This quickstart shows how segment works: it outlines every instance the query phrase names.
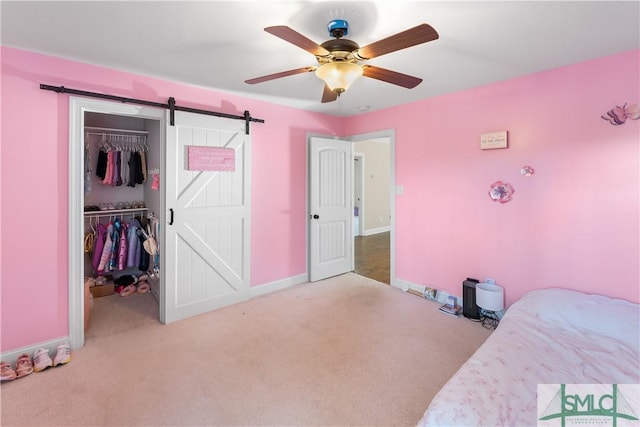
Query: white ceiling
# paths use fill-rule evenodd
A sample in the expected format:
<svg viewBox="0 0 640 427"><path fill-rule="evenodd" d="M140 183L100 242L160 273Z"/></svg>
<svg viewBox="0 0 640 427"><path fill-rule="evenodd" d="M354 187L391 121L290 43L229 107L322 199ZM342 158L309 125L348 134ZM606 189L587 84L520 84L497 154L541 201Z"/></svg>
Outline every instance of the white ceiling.
<svg viewBox="0 0 640 427"><path fill-rule="evenodd" d="M531 2L459 1L248 1L66 1L4 1L0 3L2 45L33 51L251 97L313 111L342 116L356 115L367 108L372 111L625 51L640 48L640 1L535 1ZM254 85L244 83L245 79L317 64L311 54L262 30L266 26L287 25L319 44L331 38L325 28L331 19L346 19L351 26L348 37L362 46L425 22L434 27L441 37L437 40L371 59L370 64L422 78L423 82L412 90L367 78L360 78L338 101L324 104L320 102L323 84L312 72Z"/></svg>

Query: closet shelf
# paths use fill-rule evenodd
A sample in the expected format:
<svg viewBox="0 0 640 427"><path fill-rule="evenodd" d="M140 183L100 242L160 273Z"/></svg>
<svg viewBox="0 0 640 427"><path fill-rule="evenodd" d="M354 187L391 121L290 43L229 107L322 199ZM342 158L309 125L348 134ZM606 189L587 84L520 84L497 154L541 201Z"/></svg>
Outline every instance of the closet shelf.
<svg viewBox="0 0 640 427"><path fill-rule="evenodd" d="M134 208L130 209L112 209L108 210L90 211L83 212L85 217L102 216L108 216L122 214L128 214L137 213L148 212L149 208Z"/></svg>

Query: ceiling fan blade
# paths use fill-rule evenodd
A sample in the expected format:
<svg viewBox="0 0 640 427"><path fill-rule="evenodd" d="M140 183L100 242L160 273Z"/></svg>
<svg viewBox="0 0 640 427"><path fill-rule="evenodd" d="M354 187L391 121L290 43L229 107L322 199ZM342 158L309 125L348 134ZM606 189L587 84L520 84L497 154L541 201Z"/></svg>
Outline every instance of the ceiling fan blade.
<svg viewBox="0 0 640 427"><path fill-rule="evenodd" d="M273 26L263 29L267 32L295 45L317 56L325 56L329 54L329 51L296 31L287 26Z"/></svg>
<svg viewBox="0 0 640 427"><path fill-rule="evenodd" d="M363 65L363 75L367 77L383 81L410 89L415 87L422 82L423 79L390 70L378 67L367 65Z"/></svg>
<svg viewBox="0 0 640 427"><path fill-rule="evenodd" d="M415 27L370 44L361 48L357 52L357 56L363 59L369 59L406 48L420 44L438 39L439 36L436 30L428 24L422 24Z"/></svg>
<svg viewBox="0 0 640 427"><path fill-rule="evenodd" d="M338 97L338 94L334 91L330 89L328 85L325 84L322 96L322 98L321 102L324 103L331 102L335 101Z"/></svg>
<svg viewBox="0 0 640 427"><path fill-rule="evenodd" d="M245 83L252 84L260 83L280 78L298 74L315 71L316 67L305 67L281 72L263 76L251 79L245 81Z"/></svg>

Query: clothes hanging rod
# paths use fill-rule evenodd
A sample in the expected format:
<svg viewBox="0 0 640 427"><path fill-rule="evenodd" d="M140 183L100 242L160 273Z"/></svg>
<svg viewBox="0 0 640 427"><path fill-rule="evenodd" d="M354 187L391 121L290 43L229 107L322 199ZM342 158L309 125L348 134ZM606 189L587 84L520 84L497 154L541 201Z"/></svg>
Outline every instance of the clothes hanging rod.
<svg viewBox="0 0 640 427"><path fill-rule="evenodd" d="M124 138L127 139L115 143L128 143L141 144L146 145L146 135L133 134L119 133L97 132L86 132L85 135L104 136L119 138Z"/></svg>
<svg viewBox="0 0 640 427"><path fill-rule="evenodd" d="M149 208L133 208L131 209L117 209L94 211L85 211L84 214L85 218L88 217L106 217L122 215L131 215L135 214L148 212Z"/></svg>
<svg viewBox="0 0 640 427"><path fill-rule="evenodd" d="M98 134L102 132L106 132L108 133L112 132L121 133L131 134L148 135L148 131L130 130L125 129L107 128L101 127L85 126L85 130L94 131Z"/></svg>
<svg viewBox="0 0 640 427"><path fill-rule="evenodd" d="M174 111L181 111L226 118L244 120L245 122L245 132L248 136L250 128L250 122L264 123L264 120L251 117L249 111L245 110L242 116L223 113L186 107L180 107L175 104L175 98L170 97L167 104L112 95L67 88L63 86L56 86L40 84L40 89L53 91L57 93L65 93L90 97L96 98L113 100L123 102L162 108L170 110L170 125L175 126Z"/></svg>

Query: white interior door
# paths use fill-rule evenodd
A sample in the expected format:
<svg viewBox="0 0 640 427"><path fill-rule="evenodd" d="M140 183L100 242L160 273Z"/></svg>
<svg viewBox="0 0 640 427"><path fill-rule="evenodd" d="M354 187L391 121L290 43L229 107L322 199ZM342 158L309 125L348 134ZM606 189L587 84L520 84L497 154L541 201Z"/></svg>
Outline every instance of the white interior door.
<svg viewBox="0 0 640 427"><path fill-rule="evenodd" d="M348 272L353 270L352 195L352 163L351 145L349 141L315 137L311 137L309 142L310 184L309 194L310 200L310 230L309 234L310 244L309 276L311 282Z"/></svg>
<svg viewBox="0 0 640 427"><path fill-rule="evenodd" d="M175 115L175 126L167 126L166 185L166 246L163 259L166 278L165 323L171 322L249 299L250 294L250 136L244 133L245 124L242 120L227 119L177 111ZM196 166L194 170L188 170L188 147L214 147L232 149L234 158L234 171L208 171Z"/></svg>

